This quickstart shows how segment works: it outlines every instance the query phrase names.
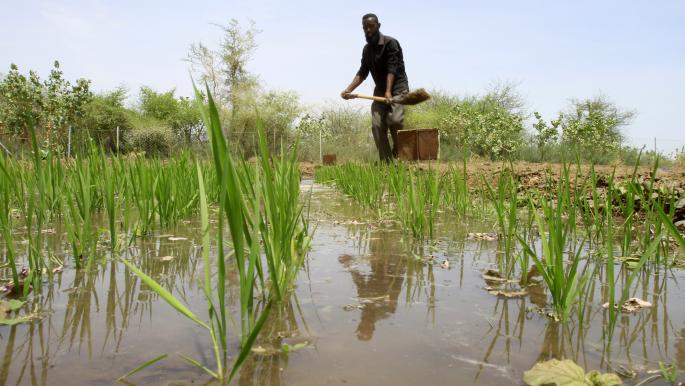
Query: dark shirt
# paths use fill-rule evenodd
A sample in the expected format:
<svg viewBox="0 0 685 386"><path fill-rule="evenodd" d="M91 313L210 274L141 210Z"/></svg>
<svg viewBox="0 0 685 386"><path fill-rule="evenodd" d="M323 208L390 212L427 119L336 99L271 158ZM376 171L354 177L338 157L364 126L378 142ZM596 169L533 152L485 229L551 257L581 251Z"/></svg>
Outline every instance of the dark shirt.
<svg viewBox="0 0 685 386"><path fill-rule="evenodd" d="M402 49L399 43L396 39L386 35L381 34L376 45L367 43L364 47L361 62L361 66L357 74L363 79L366 79L370 71L376 85L374 92L374 96L384 96L386 88L387 74L391 73L395 74L395 79L392 91L393 95L408 91L409 87L403 59Z"/></svg>

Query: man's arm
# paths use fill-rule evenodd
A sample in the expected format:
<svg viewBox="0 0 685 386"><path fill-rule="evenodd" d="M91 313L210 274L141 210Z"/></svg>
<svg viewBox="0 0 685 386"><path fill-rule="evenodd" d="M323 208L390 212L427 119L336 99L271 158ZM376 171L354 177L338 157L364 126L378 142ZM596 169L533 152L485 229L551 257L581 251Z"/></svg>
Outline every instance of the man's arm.
<svg viewBox="0 0 685 386"><path fill-rule="evenodd" d="M367 65L367 61L366 59L367 53L366 46L363 50L362 55L360 68L350 84L341 93L341 97L344 99L353 99L348 95L365 80L368 75L370 71Z"/></svg>
<svg viewBox="0 0 685 386"><path fill-rule="evenodd" d="M395 79L395 74L390 72L388 72L386 79L386 83L385 98L387 99L387 103L391 103L392 97L393 97L392 92L393 87Z"/></svg>
<svg viewBox="0 0 685 386"><path fill-rule="evenodd" d="M353 99L348 95L361 84L364 80L359 74L357 74L352 81L341 93L341 97L344 99Z"/></svg>
<svg viewBox="0 0 685 386"><path fill-rule="evenodd" d="M396 40L392 40L392 41L388 43L387 50L388 50L387 59L387 72L386 83L385 98L388 99L388 104L393 97L392 92L393 88L398 66L401 60L400 57L401 49L398 42Z"/></svg>

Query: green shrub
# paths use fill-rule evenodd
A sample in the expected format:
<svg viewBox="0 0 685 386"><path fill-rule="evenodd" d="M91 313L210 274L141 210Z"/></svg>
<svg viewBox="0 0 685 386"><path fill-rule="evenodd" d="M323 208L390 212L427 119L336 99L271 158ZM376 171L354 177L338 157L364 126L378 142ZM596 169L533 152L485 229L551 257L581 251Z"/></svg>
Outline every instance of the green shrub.
<svg viewBox="0 0 685 386"><path fill-rule="evenodd" d="M146 156L153 157L168 156L171 152L172 148L176 145L173 131L169 128L164 126L153 126L148 128L132 130L129 132L129 136L127 140L130 145L131 150L138 152L144 152Z"/></svg>

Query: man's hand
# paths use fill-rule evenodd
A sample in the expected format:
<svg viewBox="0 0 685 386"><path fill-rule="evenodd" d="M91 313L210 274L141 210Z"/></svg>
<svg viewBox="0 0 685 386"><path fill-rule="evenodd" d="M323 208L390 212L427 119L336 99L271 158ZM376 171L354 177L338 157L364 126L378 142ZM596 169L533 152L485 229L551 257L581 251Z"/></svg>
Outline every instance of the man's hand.
<svg viewBox="0 0 685 386"><path fill-rule="evenodd" d="M342 98L346 100L353 99L355 98L351 95L351 91L348 89L346 89L342 91L340 95L341 95Z"/></svg>
<svg viewBox="0 0 685 386"><path fill-rule="evenodd" d="M388 104L392 104L392 102L393 96L391 91L386 91L385 93L386 103Z"/></svg>

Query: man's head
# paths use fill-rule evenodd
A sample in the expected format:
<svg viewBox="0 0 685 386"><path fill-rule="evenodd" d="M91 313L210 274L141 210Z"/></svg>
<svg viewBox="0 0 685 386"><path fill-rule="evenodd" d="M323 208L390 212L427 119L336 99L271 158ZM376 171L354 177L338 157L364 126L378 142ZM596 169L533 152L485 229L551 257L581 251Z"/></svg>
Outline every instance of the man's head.
<svg viewBox="0 0 685 386"><path fill-rule="evenodd" d="M379 29L381 25L376 15L372 13L368 13L362 17L362 23L363 29L367 43L376 44L380 37L380 33Z"/></svg>

